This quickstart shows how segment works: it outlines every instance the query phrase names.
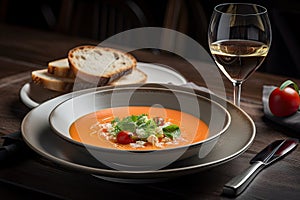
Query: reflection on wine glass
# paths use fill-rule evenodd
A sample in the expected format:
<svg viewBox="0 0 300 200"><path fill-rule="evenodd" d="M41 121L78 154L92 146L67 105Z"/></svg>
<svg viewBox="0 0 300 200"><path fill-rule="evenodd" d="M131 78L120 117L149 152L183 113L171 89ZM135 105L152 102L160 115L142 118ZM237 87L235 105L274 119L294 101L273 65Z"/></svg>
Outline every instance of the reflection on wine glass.
<svg viewBox="0 0 300 200"><path fill-rule="evenodd" d="M259 5L242 3L226 3L215 6L211 19L208 32L208 40L211 53L218 67L233 84L234 88L234 104L240 107L240 101L241 85L263 62L269 50L272 38L271 27L267 12L267 9Z"/></svg>

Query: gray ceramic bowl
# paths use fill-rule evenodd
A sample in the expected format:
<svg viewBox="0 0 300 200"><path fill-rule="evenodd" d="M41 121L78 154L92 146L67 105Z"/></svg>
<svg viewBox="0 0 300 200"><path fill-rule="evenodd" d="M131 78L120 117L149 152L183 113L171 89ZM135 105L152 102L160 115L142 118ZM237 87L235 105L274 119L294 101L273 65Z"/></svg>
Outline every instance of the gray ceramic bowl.
<svg viewBox="0 0 300 200"><path fill-rule="evenodd" d="M92 92L69 99L58 105L51 113L49 119L50 125L54 132L66 140L87 150L97 159L104 164L112 168L119 170L155 170L163 168L167 166L175 161L182 160L191 156L205 157L212 149L217 141L220 135L226 131L231 121L231 117L228 111L223 107L217 103L205 97L193 93L193 90L187 91L186 88L183 90L174 90L165 85L165 88L149 87L142 87L138 85L118 88L109 87L103 90ZM77 119L87 114L106 108L120 107L121 106L156 106L181 111L192 115L204 121L209 126L209 134L206 139L189 145L172 148L147 151L139 150L130 150L130 151L106 148L84 144L72 139L69 133L69 129L72 123Z"/></svg>

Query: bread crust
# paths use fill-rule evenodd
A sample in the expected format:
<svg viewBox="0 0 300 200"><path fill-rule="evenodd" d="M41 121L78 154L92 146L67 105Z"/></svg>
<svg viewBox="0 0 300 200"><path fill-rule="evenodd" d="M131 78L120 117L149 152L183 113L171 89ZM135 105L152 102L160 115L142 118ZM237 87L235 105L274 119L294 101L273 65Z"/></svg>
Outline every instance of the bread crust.
<svg viewBox="0 0 300 200"><path fill-rule="evenodd" d="M73 90L86 89L86 88L95 87L95 85L86 82L79 79L78 78L75 85L75 78L60 77L49 73L47 69L41 69L43 70L38 70L32 71L32 81L34 84L44 88L47 89L54 91L63 93L70 92ZM147 81L147 75L139 69L135 68L132 73L137 72L140 74L139 80L134 78L132 79L125 76L129 76L132 74L129 74L125 75L114 81L108 84L110 86L115 86L123 84L144 83ZM122 77L127 79L126 81L122 81ZM73 87L76 86L76 88Z"/></svg>
<svg viewBox="0 0 300 200"><path fill-rule="evenodd" d="M55 60L48 63L48 73L53 74L57 76L62 77L75 78L75 76L72 70L70 69L68 61L68 58L63 58L61 59ZM60 64L63 63L63 65Z"/></svg>
<svg viewBox="0 0 300 200"><path fill-rule="evenodd" d="M140 79L138 80L133 79L128 82L129 81L126 81L122 82L122 78L127 78L128 80L128 77L124 76L110 83L109 85L114 86L120 85L123 84L129 84L140 83L144 83L146 82L148 77L147 76L144 72L136 68L137 69L135 69L130 73L139 73L139 75ZM129 76L130 76L130 74L126 75Z"/></svg>
<svg viewBox="0 0 300 200"><path fill-rule="evenodd" d="M61 78L61 79L51 74L49 74L47 69L44 69L40 70L36 70L32 72L32 80L36 85L40 85L44 87L45 88L55 91L62 92L67 92L72 91L74 83L73 79L67 78Z"/></svg>
<svg viewBox="0 0 300 200"><path fill-rule="evenodd" d="M79 46L72 49L68 52L68 56L69 66L76 76L83 80L94 83L98 86L102 86L107 85L112 82L127 74L131 73L134 68L136 68L136 64L137 62L135 58L131 55L127 53L115 49L104 47L95 46L87 45L82 45L84 46ZM116 53L117 55L121 55L121 54L127 58L131 61L131 63L121 67L116 67L116 69L112 72L101 75L96 75L91 73L87 73L87 72L76 65L76 59L78 59L75 54L76 52L85 51L94 51L95 53L95 50L113 52L111 53Z"/></svg>

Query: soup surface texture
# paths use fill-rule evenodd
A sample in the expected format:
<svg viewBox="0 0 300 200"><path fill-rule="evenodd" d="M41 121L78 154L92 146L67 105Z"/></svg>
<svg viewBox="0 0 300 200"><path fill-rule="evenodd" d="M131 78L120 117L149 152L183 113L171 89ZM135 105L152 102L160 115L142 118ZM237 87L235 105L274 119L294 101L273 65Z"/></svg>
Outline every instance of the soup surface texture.
<svg viewBox="0 0 300 200"><path fill-rule="evenodd" d="M208 125L201 120L189 114L179 111L165 108L141 106L128 106L126 107L121 107L109 108L101 110L85 115L73 122L69 129L71 137L75 140L82 143L105 148L129 150L152 150L182 146L201 141L207 138L209 131ZM165 124L169 124L177 126L180 128L180 135L167 142L159 143L161 145L154 145L154 143L148 142L142 145L137 145L132 143L128 144L122 144L115 141L117 140L106 134L107 130L106 126L111 124L114 120L129 117L127 116L133 116L145 115L150 118L158 118L163 119Z"/></svg>

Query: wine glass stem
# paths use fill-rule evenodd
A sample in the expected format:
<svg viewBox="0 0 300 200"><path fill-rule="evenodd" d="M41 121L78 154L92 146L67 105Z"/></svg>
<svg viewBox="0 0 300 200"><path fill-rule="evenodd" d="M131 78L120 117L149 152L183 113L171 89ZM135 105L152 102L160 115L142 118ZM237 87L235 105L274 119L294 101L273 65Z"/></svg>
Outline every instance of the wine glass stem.
<svg viewBox="0 0 300 200"><path fill-rule="evenodd" d="M240 101L241 91L241 87L242 83L240 82L234 82L233 85L234 92L233 96L234 104L239 107L240 107Z"/></svg>

